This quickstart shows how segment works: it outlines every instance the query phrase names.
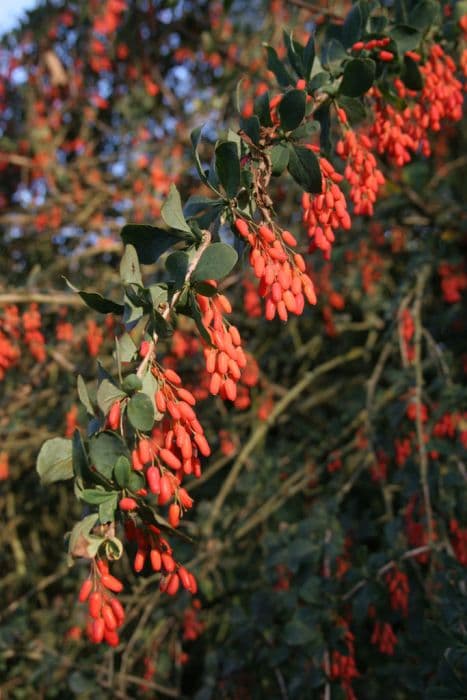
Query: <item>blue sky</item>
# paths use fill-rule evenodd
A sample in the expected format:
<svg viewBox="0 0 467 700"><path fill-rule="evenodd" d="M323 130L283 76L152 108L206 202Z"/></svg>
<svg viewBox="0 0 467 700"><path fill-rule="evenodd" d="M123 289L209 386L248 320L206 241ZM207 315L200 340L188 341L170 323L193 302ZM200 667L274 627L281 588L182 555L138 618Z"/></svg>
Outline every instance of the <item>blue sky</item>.
<svg viewBox="0 0 467 700"><path fill-rule="evenodd" d="M1 35L15 27L18 21L23 15L25 10L30 9L37 4L37 0L0 0L0 35Z"/></svg>

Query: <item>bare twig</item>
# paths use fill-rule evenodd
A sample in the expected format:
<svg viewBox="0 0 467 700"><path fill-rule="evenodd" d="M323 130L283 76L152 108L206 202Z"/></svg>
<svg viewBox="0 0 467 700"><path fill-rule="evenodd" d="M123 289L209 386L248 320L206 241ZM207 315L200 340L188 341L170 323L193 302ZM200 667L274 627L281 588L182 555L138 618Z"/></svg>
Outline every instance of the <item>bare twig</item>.
<svg viewBox="0 0 467 700"><path fill-rule="evenodd" d="M414 345L415 387L416 429L419 458L420 478L427 521L428 541L431 546L434 540L432 507L428 479L428 459L424 436L422 416L423 372L421 355L422 331L421 310L423 293L431 271L430 266L425 266L420 271L417 276L415 292L414 311L414 322L415 326L414 339Z"/></svg>

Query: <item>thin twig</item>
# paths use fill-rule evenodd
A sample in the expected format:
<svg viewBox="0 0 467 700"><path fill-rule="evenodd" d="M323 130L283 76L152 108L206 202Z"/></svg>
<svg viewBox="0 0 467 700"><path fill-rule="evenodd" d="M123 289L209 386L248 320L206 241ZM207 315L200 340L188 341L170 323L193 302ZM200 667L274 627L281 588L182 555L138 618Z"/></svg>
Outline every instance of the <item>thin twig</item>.
<svg viewBox="0 0 467 700"><path fill-rule="evenodd" d="M420 478L427 521L428 541L431 546L434 540L432 507L428 479L428 459L424 436L422 416L423 373L421 355L422 331L421 310L423 293L431 271L429 265L422 268L417 277L415 292L414 311L414 322L415 326L414 339L414 351L415 383L416 429L419 458Z"/></svg>

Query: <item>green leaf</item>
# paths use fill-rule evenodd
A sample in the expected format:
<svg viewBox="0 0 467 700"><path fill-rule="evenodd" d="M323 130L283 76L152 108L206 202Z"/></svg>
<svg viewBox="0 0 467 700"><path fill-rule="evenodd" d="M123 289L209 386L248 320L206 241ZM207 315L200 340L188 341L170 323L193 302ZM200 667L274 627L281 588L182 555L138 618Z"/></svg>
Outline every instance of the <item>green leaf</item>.
<svg viewBox="0 0 467 700"><path fill-rule="evenodd" d="M247 134L254 144L258 145L260 140L260 123L259 118L255 115L245 118L241 118L240 122L240 126L243 131Z"/></svg>
<svg viewBox="0 0 467 700"><path fill-rule="evenodd" d="M294 85L294 81L285 68L283 63L279 58L276 51L271 46L265 45L267 52L267 66L274 74L278 82L281 87L286 87L290 85Z"/></svg>
<svg viewBox="0 0 467 700"><path fill-rule="evenodd" d="M97 390L97 403L105 417L114 403L126 397L126 394L113 383L107 379L104 379L100 384Z"/></svg>
<svg viewBox="0 0 467 700"><path fill-rule="evenodd" d="M75 429L72 439L72 460L73 472L76 477L83 479L89 471L89 466L87 456L79 430Z"/></svg>
<svg viewBox="0 0 467 700"><path fill-rule="evenodd" d="M125 246L124 254L121 259L120 266L120 277L124 285L129 284L134 284L142 286L143 284L136 248L133 245L129 244Z"/></svg>
<svg viewBox="0 0 467 700"><path fill-rule="evenodd" d="M139 392L132 396L127 405L127 415L130 422L135 429L147 432L152 429L154 422L154 412L153 403L145 393Z"/></svg>
<svg viewBox="0 0 467 700"><path fill-rule="evenodd" d="M365 24L363 14L359 2L356 2L345 18L342 33L343 42L345 47L349 47L351 46L360 39L364 25Z"/></svg>
<svg viewBox="0 0 467 700"><path fill-rule="evenodd" d="M237 262L238 256L234 248L224 243L219 242L209 245L202 255L196 267L191 276L192 281L202 281L210 279L218 280L223 278L230 272Z"/></svg>
<svg viewBox="0 0 467 700"><path fill-rule="evenodd" d="M408 56L404 56L404 66L401 74L401 78L403 82L409 89L418 91L422 89L423 85L423 79L417 64L413 59Z"/></svg>
<svg viewBox="0 0 467 700"><path fill-rule="evenodd" d="M458 1L455 6L454 11L454 20L459 21L463 16L467 14L467 0L458 0Z"/></svg>
<svg viewBox="0 0 467 700"><path fill-rule="evenodd" d="M133 245L136 250L138 258L140 263L149 265L155 263L162 254L176 243L180 241L180 237L161 228L148 225L138 224L126 224L121 231L121 237L125 245Z"/></svg>
<svg viewBox="0 0 467 700"><path fill-rule="evenodd" d="M207 215L212 221L216 218L221 209L225 206L225 200L220 198L215 199L203 196L193 195L185 204L183 211L186 218L205 218Z"/></svg>
<svg viewBox="0 0 467 700"><path fill-rule="evenodd" d="M182 207L181 198L177 188L174 184L171 184L168 196L162 207L161 212L162 217L166 224L171 228L189 233L191 237L192 233L191 230L184 217Z"/></svg>
<svg viewBox="0 0 467 700"><path fill-rule="evenodd" d="M305 80L309 81L312 73L315 56L315 47L314 36L311 34L306 45L305 45L303 53L304 75Z"/></svg>
<svg viewBox="0 0 467 700"><path fill-rule="evenodd" d="M203 168L198 152L198 147L201 140L202 132L202 126L195 128L191 133L191 140L193 153L197 170L201 180L204 184L208 184L208 180L207 175Z"/></svg>
<svg viewBox="0 0 467 700"><path fill-rule="evenodd" d="M81 492L80 497L83 501L91 505L99 505L115 498L116 492L110 492L103 489L97 488L95 489L85 489Z"/></svg>
<svg viewBox="0 0 467 700"><path fill-rule="evenodd" d="M372 59L364 58L357 58L349 61L345 65L343 77L339 90L340 93L351 97L359 97L368 91L374 82L375 74L375 64Z"/></svg>
<svg viewBox="0 0 467 700"><path fill-rule="evenodd" d="M304 123L290 133L289 138L299 141L300 140L305 140L308 144L310 141L310 137L318 132L320 128L319 122L314 120L310 122L309 121Z"/></svg>
<svg viewBox="0 0 467 700"><path fill-rule="evenodd" d="M151 371L147 371L143 378L141 390L150 399L153 406L154 414L154 420L159 421L162 419L164 414L160 413L157 408L155 402L155 394L159 387L159 383L154 376Z"/></svg>
<svg viewBox="0 0 467 700"><path fill-rule="evenodd" d="M310 193L321 193L322 189L322 177L317 157L310 149L292 144L289 144L289 158L288 169L290 174L301 188Z"/></svg>
<svg viewBox="0 0 467 700"><path fill-rule="evenodd" d="M407 51L413 50L417 48L421 40L422 36L421 32L415 28L407 25L398 25L390 31L390 36L396 43L399 53L403 54Z"/></svg>
<svg viewBox="0 0 467 700"><path fill-rule="evenodd" d="M179 288L183 286L190 261L188 254L182 251L176 251L167 257L165 265L171 279L177 288Z"/></svg>
<svg viewBox="0 0 467 700"><path fill-rule="evenodd" d="M89 444L89 452L91 464L104 476L110 480L115 463L120 456L130 457L128 449L120 437L116 434L110 431L104 431L91 437Z"/></svg>
<svg viewBox="0 0 467 700"><path fill-rule="evenodd" d="M299 78L303 78L305 73L303 61L303 47L297 42L293 40L292 33L289 35L284 29L283 35L284 41L287 51L288 60Z"/></svg>
<svg viewBox="0 0 467 700"><path fill-rule="evenodd" d="M119 486L126 487L128 483L129 478L131 471L131 465L129 459L121 455L117 460L114 467L113 471L115 479Z"/></svg>
<svg viewBox="0 0 467 700"><path fill-rule="evenodd" d="M73 477L72 451L72 442L70 439L58 438L53 438L44 442L37 457L36 465L36 469L43 485L49 484L57 481L69 479Z"/></svg>
<svg viewBox="0 0 467 700"><path fill-rule="evenodd" d="M316 576L312 576L300 587L299 592L300 598L304 600L307 604L314 604L316 605L320 603L322 594L322 580Z"/></svg>
<svg viewBox="0 0 467 700"><path fill-rule="evenodd" d="M345 48L342 43L333 37L325 44L325 59L324 63L335 73L340 73L342 68L342 64L344 61L348 60L349 56Z"/></svg>
<svg viewBox="0 0 467 700"><path fill-rule="evenodd" d="M302 90L294 89L285 93L280 102L278 107L278 111L280 120L280 124L284 131L291 131L297 128L301 123L305 115L306 103L306 93Z"/></svg>
<svg viewBox="0 0 467 700"><path fill-rule="evenodd" d="M98 293L79 290L73 285L69 281L65 276L64 278L67 284L72 290L78 293L86 304L92 309L104 314L111 313L122 315L124 311L124 306L109 299L107 299Z"/></svg>
<svg viewBox="0 0 467 700"><path fill-rule="evenodd" d="M339 95L338 100L337 100L340 107L344 110L351 125L356 125L365 119L367 115L365 107L361 99L350 97L343 95Z"/></svg>
<svg viewBox="0 0 467 700"><path fill-rule="evenodd" d="M77 385L77 390L79 399L89 415L94 416L95 412L88 393L86 385L82 376L78 374Z"/></svg>
<svg viewBox="0 0 467 700"><path fill-rule="evenodd" d="M145 481L143 475L137 471L131 470L128 480L127 487L128 491L129 490L133 493L135 493L145 486Z"/></svg>
<svg viewBox="0 0 467 700"><path fill-rule="evenodd" d="M156 284L149 287L150 296L152 303L153 308L157 311L161 305L167 304L169 295L168 290L167 284L164 283L160 284Z"/></svg>
<svg viewBox="0 0 467 700"><path fill-rule="evenodd" d="M272 168L272 173L274 176L278 176L282 174L282 173L288 165L289 161L289 150L286 144L278 144L273 146L270 153Z"/></svg>
<svg viewBox="0 0 467 700"><path fill-rule="evenodd" d="M270 112L270 97L268 92L266 91L256 98L254 106L254 112L258 117L261 125L268 128L273 125Z"/></svg>
<svg viewBox="0 0 467 700"><path fill-rule="evenodd" d="M140 378L136 374L132 373L125 377L122 383L122 389L128 394L132 393L132 392L140 390L142 387L142 382Z"/></svg>
<svg viewBox="0 0 467 700"><path fill-rule="evenodd" d="M131 335L128 333L124 333L123 335L116 339L116 344L118 348L118 355L121 362L126 363L131 362L135 355L137 351L137 347L134 342Z"/></svg>
<svg viewBox="0 0 467 700"><path fill-rule="evenodd" d="M440 16L440 3L433 0L420 0L412 9L409 13L407 23L410 26L418 29L423 32L430 27L432 27L438 20Z"/></svg>
<svg viewBox="0 0 467 700"><path fill-rule="evenodd" d="M207 297L211 297L215 295L218 291L216 287L204 281L198 281L193 285L197 293Z"/></svg>
<svg viewBox="0 0 467 700"><path fill-rule="evenodd" d="M226 192L229 199L234 198L240 187L240 163L237 146L235 143L228 141L223 141L215 148L215 167L219 180Z"/></svg>
<svg viewBox="0 0 467 700"><path fill-rule="evenodd" d="M309 643L316 637L316 630L305 623L296 616L285 625L283 634L284 636L284 641L290 646L301 646Z"/></svg>

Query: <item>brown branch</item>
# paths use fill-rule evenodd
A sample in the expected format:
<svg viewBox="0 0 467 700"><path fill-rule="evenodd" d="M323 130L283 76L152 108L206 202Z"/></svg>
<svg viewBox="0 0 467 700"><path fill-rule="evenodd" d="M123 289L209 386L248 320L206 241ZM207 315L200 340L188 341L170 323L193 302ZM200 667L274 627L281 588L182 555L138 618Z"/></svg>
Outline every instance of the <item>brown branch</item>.
<svg viewBox="0 0 467 700"><path fill-rule="evenodd" d="M415 375L415 383L416 429L419 459L420 478L427 521L428 541L430 545L434 542L433 520L433 516L428 479L428 459L424 436L422 416L423 372L421 355L422 353L421 345L422 341L422 327L421 312L423 293L431 272L430 266L425 266L420 271L417 276L415 291L414 312L414 322L415 326L414 339L414 345L415 355L414 359Z"/></svg>
<svg viewBox="0 0 467 700"><path fill-rule="evenodd" d="M58 292L53 290L47 293L31 292L20 292L0 294L0 306L12 304L27 304L35 302L41 304L58 305L75 306L80 307L85 305L84 301L79 296L72 294L67 294Z"/></svg>

